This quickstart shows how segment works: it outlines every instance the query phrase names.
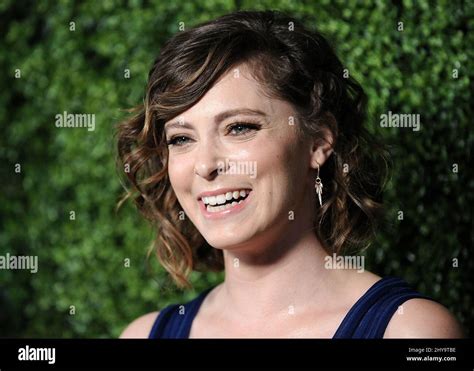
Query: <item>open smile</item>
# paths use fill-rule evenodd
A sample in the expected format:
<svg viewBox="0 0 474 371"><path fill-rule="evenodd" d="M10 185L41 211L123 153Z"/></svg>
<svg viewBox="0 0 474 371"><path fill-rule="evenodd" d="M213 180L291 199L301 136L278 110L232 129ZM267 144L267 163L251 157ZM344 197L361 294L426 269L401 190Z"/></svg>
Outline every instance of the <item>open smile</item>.
<svg viewBox="0 0 474 371"><path fill-rule="evenodd" d="M204 216L209 219L213 219L220 218L236 214L237 213L244 209L251 199L252 189L237 189L235 190L231 190L217 194L209 195L200 197L198 201L200 205L200 209Z"/></svg>

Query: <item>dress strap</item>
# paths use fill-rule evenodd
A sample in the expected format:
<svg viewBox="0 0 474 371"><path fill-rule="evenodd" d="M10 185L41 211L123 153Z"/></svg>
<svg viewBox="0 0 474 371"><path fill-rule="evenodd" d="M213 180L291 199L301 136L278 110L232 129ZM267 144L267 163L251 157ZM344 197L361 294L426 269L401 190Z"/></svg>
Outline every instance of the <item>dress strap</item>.
<svg viewBox="0 0 474 371"><path fill-rule="evenodd" d="M172 304L161 310L155 321L149 334L149 338L188 338L193 321L205 297L214 288L212 287L205 290L194 299L184 304Z"/></svg>
<svg viewBox="0 0 474 371"><path fill-rule="evenodd" d="M170 321L170 319L178 306L177 304L173 304L166 307L160 311L156 318L149 335L148 339L160 338L164 338L165 332L167 325Z"/></svg>
<svg viewBox="0 0 474 371"><path fill-rule="evenodd" d="M423 295L413 289L402 279L395 277L384 277L373 285L354 305L349 311L341 323L333 338L383 338L386 328L392 317L397 310L405 301L415 298L433 299Z"/></svg>

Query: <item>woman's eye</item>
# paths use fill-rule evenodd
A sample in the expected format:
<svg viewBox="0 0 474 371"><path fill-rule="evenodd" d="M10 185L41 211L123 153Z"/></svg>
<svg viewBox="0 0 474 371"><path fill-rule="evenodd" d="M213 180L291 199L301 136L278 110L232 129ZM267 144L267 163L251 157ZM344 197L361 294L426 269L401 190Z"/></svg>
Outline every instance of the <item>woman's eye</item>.
<svg viewBox="0 0 474 371"><path fill-rule="evenodd" d="M258 125L248 123L238 122L240 123L236 123L229 125L228 130L228 134L232 133L235 135L242 135L258 129Z"/></svg>
<svg viewBox="0 0 474 371"><path fill-rule="evenodd" d="M231 134L232 136L236 136L245 135L253 131L257 131L260 125L248 123L239 122L229 125L227 128L227 134ZM168 146L183 146L189 143L189 138L185 136L181 135L177 135L166 141Z"/></svg>
<svg viewBox="0 0 474 371"><path fill-rule="evenodd" d="M167 141L168 146L172 145L181 146L185 144L186 144L186 140L189 139L185 136L176 136Z"/></svg>

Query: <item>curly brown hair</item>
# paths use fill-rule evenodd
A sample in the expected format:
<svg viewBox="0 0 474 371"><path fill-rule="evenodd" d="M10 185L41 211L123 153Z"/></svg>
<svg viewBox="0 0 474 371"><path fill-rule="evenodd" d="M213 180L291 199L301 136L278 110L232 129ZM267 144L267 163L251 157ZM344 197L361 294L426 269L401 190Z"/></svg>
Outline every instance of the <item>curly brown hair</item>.
<svg viewBox="0 0 474 371"><path fill-rule="evenodd" d="M381 194L387 169L386 154L382 146L378 144L364 126L367 98L361 86L351 77L347 77L343 66L330 45L319 32L310 30L293 18L277 11L238 11L207 22L175 35L164 44L149 73L144 103L134 109L135 115L118 126L118 158L121 170L126 176L128 192L122 201L132 196L140 212L156 226L156 239L153 247L160 262L180 287L189 287L188 275L193 270L210 270L219 271L224 269L222 251L214 248L207 243L189 219L185 218L168 177L168 149L164 135L164 124L193 106L214 84L220 77L238 64L248 63L255 78L265 86L270 95L291 103L297 113L298 131L302 136L322 137L322 131L329 129L333 137L334 152L321 169L325 192L323 206L317 209L314 229L324 246L337 253L359 250L367 245L374 233L381 208ZM326 120L331 114L334 120Z"/></svg>

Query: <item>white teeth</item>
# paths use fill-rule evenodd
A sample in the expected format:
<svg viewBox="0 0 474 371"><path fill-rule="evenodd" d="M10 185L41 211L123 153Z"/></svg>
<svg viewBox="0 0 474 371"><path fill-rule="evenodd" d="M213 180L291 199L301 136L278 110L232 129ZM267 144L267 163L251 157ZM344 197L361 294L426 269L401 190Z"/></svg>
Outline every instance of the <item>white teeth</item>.
<svg viewBox="0 0 474 371"><path fill-rule="evenodd" d="M238 197L243 193L244 196L249 194L251 191L234 191L236 192L229 192L225 194L216 196L207 197L203 197L202 199L205 205L207 212L214 213L220 212L231 208L241 203L246 200L234 200L231 202L225 203L226 199L228 201L231 199L230 196L234 197L234 193L238 193ZM222 201L225 204L221 204Z"/></svg>
<svg viewBox="0 0 474 371"><path fill-rule="evenodd" d="M250 191L248 190L241 190L239 191L227 192L227 193L214 196L212 196L202 197L202 200L205 205L222 205L226 203L226 201L229 201L233 199L237 200L242 197L244 197L250 193Z"/></svg>
<svg viewBox="0 0 474 371"><path fill-rule="evenodd" d="M216 199L217 203L221 205L225 203L226 201L226 196L224 195L219 195L215 197L217 198Z"/></svg>

